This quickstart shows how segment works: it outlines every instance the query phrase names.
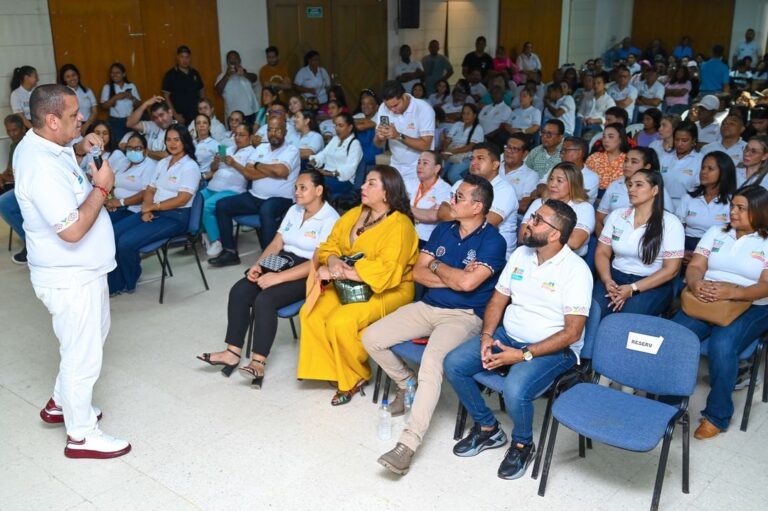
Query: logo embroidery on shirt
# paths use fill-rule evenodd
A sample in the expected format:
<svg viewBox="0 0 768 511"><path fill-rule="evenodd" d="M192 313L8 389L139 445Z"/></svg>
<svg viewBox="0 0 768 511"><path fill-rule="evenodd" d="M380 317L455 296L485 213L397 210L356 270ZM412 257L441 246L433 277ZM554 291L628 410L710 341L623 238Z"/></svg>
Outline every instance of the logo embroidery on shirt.
<svg viewBox="0 0 768 511"><path fill-rule="evenodd" d="M177 176L169 176L168 178L168 182L174 184L176 183L178 179Z"/></svg>
<svg viewBox="0 0 768 511"><path fill-rule="evenodd" d="M304 237L315 239L317 238L317 231L312 230L310 231L306 231L304 235Z"/></svg>
<svg viewBox="0 0 768 511"><path fill-rule="evenodd" d="M519 267L515 267L511 275L511 279L513 280L522 281L524 276L524 269Z"/></svg>
<svg viewBox="0 0 768 511"><path fill-rule="evenodd" d="M444 246L439 246L441 247L438 247L435 253L437 257L441 257L446 254L446 250Z"/></svg>
<svg viewBox="0 0 768 511"><path fill-rule="evenodd" d="M714 217L715 222L716 221L725 223L728 222L728 216L724 214L719 214Z"/></svg>
<svg viewBox="0 0 768 511"><path fill-rule="evenodd" d="M551 281L549 282L543 282L541 286L544 289L550 292L555 292L556 290L555 286L555 282Z"/></svg>
<svg viewBox="0 0 768 511"><path fill-rule="evenodd" d="M287 220L285 227L283 228L283 232L287 232L292 228L292 224L290 220L288 222Z"/></svg>
<svg viewBox="0 0 768 511"><path fill-rule="evenodd" d="M614 204L614 203L618 202L619 196L619 194L617 193L612 193L609 202L610 204Z"/></svg>
<svg viewBox="0 0 768 511"><path fill-rule="evenodd" d="M754 251L752 252L751 253L751 257L763 263L765 262L765 255L763 251Z"/></svg>
<svg viewBox="0 0 768 511"><path fill-rule="evenodd" d="M718 239L714 240L712 248L712 252L715 253L719 252L720 248L722 247L724 243L722 240L716 240Z"/></svg>
<svg viewBox="0 0 768 511"><path fill-rule="evenodd" d="M689 210L688 210L686 214L687 217L693 217L697 216L697 213L695 211Z"/></svg>
<svg viewBox="0 0 768 511"><path fill-rule="evenodd" d="M611 238L614 241L619 241L624 231L614 226L613 231Z"/></svg>
<svg viewBox="0 0 768 511"><path fill-rule="evenodd" d="M668 171L668 167L664 166L661 167L661 172L662 174L666 174Z"/></svg>
<svg viewBox="0 0 768 511"><path fill-rule="evenodd" d="M694 171L692 170L694 169L683 169L681 172L686 175L689 176L693 176Z"/></svg>
<svg viewBox="0 0 768 511"><path fill-rule="evenodd" d="M470 249L462 262L462 264L466 265L476 260L476 252L474 249Z"/></svg>

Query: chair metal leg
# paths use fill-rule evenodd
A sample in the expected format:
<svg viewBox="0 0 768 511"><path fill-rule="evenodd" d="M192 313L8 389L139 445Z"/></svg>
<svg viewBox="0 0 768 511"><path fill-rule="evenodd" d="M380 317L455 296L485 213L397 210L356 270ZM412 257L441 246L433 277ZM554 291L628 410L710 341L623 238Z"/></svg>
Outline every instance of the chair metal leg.
<svg viewBox="0 0 768 511"><path fill-rule="evenodd" d="M501 411L506 413L506 409L505 404L502 393L498 393L499 406Z"/></svg>
<svg viewBox="0 0 768 511"><path fill-rule="evenodd" d="M592 442L591 438L587 438L586 441L587 449L593 449Z"/></svg>
<svg viewBox="0 0 768 511"><path fill-rule="evenodd" d="M8 251L11 251L12 249L13 231L13 229L9 227L8 249Z"/></svg>
<svg viewBox="0 0 768 511"><path fill-rule="evenodd" d="M765 348L764 344L760 343L756 351L753 356L752 365L750 372L750 379L747 396L740 429L745 432L747 431L748 423L755 389L760 366Z"/></svg>
<svg viewBox="0 0 768 511"><path fill-rule="evenodd" d="M382 399L385 400L389 401L389 393L391 381L391 378L387 375L385 373L384 378L383 392Z"/></svg>
<svg viewBox="0 0 768 511"><path fill-rule="evenodd" d="M380 387L383 370L379 366L376 371L374 382L374 390L373 394L372 401L375 405L378 401L378 398Z"/></svg>
<svg viewBox="0 0 768 511"><path fill-rule="evenodd" d="M543 455L549 424L551 417L551 410L554 399L554 388L549 395L541 429L539 440L538 451L537 451L531 475L532 479L537 479L541 462Z"/></svg>
<svg viewBox="0 0 768 511"><path fill-rule="evenodd" d="M768 402L768 349L766 349L765 361L764 366L764 376L763 387L762 402ZM768 343L768 338L763 340Z"/></svg>
<svg viewBox="0 0 768 511"><path fill-rule="evenodd" d="M685 412L682 417L681 421L683 429L683 439L682 437L683 446L682 457L683 455L682 466L683 475L682 482L682 489L683 493L688 494L689 492L689 463L690 453L689 449L690 443L690 418L688 412Z"/></svg>
<svg viewBox="0 0 768 511"><path fill-rule="evenodd" d="M296 341L298 340L298 336L296 328L293 317L290 317L289 320L293 336L294 340Z"/></svg>
<svg viewBox="0 0 768 511"><path fill-rule="evenodd" d="M657 511L663 484L665 472L673 430L674 430L675 421L673 420L670 425L668 425L664 438L656 478L651 506L651 511Z"/></svg>
<svg viewBox="0 0 768 511"><path fill-rule="evenodd" d="M168 256L167 251L167 246L162 246L162 254L161 263L164 263L161 279L161 285L159 303L163 305L164 293L164 286L167 272L166 271L166 267L170 273L170 267L167 263Z"/></svg>
<svg viewBox="0 0 768 511"><path fill-rule="evenodd" d="M582 435L579 435L579 457L584 458L585 458L586 454L585 443L586 438Z"/></svg>
<svg viewBox="0 0 768 511"><path fill-rule="evenodd" d="M463 404L459 401L456 421L454 433L454 440L459 441L463 436L467 415L467 411Z"/></svg>
<svg viewBox="0 0 768 511"><path fill-rule="evenodd" d="M202 267L197 250L196 244L197 240L195 240L191 242L191 249L195 256L196 262L201 275L202 280L203 280L206 291L210 289Z"/></svg>
<svg viewBox="0 0 768 511"><path fill-rule="evenodd" d="M559 422L556 418L552 418L552 423L549 440L547 442L547 450L542 471L538 493L538 495L543 497L545 494L548 477L552 459L556 438Z"/></svg>
<svg viewBox="0 0 768 511"><path fill-rule="evenodd" d="M235 242L235 247L237 247L238 246L240 230L240 224L236 224L234 240Z"/></svg>

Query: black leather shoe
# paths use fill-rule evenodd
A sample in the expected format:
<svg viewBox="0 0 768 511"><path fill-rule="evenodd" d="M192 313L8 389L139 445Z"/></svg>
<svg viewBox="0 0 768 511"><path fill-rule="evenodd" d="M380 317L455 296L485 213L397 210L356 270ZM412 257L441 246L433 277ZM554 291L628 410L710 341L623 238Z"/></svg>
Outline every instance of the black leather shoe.
<svg viewBox="0 0 768 511"><path fill-rule="evenodd" d="M239 265L241 262L239 257L237 253L229 250L224 250L220 255L214 258L209 259L208 263L213 266L222 267L226 266Z"/></svg>
<svg viewBox="0 0 768 511"><path fill-rule="evenodd" d="M526 445L515 443L510 446L507 452L504 459L498 469L498 477L504 479L511 480L520 478L524 475L528 466L534 458L535 450L535 446L533 443Z"/></svg>

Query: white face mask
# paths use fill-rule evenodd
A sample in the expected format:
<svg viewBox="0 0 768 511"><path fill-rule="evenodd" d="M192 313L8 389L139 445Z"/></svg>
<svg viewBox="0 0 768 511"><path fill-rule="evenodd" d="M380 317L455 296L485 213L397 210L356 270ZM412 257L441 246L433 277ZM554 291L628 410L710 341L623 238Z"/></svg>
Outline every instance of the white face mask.
<svg viewBox="0 0 768 511"><path fill-rule="evenodd" d="M141 151L130 150L126 152L126 156L129 161L135 164L141 163L145 158L144 153Z"/></svg>

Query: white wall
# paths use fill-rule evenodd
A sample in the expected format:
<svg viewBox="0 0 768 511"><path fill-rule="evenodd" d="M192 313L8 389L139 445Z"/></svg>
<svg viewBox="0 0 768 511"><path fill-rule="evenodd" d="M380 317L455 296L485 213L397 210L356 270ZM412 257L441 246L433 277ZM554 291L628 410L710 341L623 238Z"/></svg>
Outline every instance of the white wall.
<svg viewBox="0 0 768 511"><path fill-rule="evenodd" d="M739 44L745 40L744 35L747 29L751 28L756 31L756 35L755 39L758 43L762 54L766 47L766 42L768 39L768 3L764 0L736 0L735 4L730 47L730 55L728 59L729 63Z"/></svg>
<svg viewBox="0 0 768 511"><path fill-rule="evenodd" d="M493 56L497 45L498 17L498 0L457 1L451 0L448 15L448 56L454 67L455 74L451 79L452 83L461 77L461 62L465 54L474 50L475 39L482 34L487 38L487 52ZM412 58L419 60L428 53L427 47L430 40L437 39L440 43L442 53L444 53L446 2L442 0L421 0L420 9L420 27L416 29L397 29L397 0L388 0L388 48L390 77L399 59L399 47L406 43L412 48Z"/></svg>
<svg viewBox="0 0 768 511"><path fill-rule="evenodd" d="M568 22L567 37L561 37L561 54L566 58L561 63L574 63L578 68L588 59L600 56L611 46L625 37L631 35L634 0L563 0L563 17L568 10L570 14Z"/></svg>
<svg viewBox="0 0 768 511"><path fill-rule="evenodd" d="M31 65L37 69L41 84L55 82L56 71L52 41L52 36L46 0L0 0L0 119L11 113L10 104L10 82L14 68L24 65ZM0 129L0 171L5 170L9 142L4 129Z"/></svg>

